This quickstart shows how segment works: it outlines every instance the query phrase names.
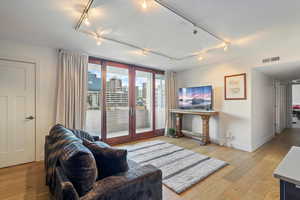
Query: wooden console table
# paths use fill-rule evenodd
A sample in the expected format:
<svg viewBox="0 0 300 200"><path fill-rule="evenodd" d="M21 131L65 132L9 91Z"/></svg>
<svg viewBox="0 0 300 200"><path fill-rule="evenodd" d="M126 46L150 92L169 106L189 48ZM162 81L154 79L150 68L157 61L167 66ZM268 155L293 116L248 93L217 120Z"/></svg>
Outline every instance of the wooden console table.
<svg viewBox="0 0 300 200"><path fill-rule="evenodd" d="M170 112L175 114L176 116L176 135L177 137L181 137L185 135L183 134L182 129L182 118L184 114L191 115L196 115L201 116L202 120L202 141L204 145L208 144L210 143L209 128L209 120L211 116L218 115L218 112L214 111L198 110L177 109L171 109Z"/></svg>

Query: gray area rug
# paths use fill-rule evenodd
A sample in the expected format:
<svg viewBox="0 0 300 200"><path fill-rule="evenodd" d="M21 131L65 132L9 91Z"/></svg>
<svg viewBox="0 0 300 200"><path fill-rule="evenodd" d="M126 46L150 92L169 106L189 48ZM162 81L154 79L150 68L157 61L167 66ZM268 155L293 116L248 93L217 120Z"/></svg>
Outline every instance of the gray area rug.
<svg viewBox="0 0 300 200"><path fill-rule="evenodd" d="M199 182L211 174L217 171L227 165L226 162L197 153L172 144L158 140L153 141L140 143L133 145L120 147L128 150L128 158L142 165L151 164L162 170L163 178L163 183L178 194L186 190L195 184Z"/></svg>

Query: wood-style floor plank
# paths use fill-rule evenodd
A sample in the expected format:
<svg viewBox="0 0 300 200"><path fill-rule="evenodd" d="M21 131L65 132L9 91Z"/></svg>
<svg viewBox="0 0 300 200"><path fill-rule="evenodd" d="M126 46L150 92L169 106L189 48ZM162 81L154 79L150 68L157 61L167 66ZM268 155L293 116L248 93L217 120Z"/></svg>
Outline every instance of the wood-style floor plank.
<svg viewBox="0 0 300 200"><path fill-rule="evenodd" d="M279 187L278 180L272 177L273 171L288 151L292 145L300 146L300 129L287 129L282 133L256 151L252 153L241 151L226 147L211 144L207 146L200 146L197 141L186 138L174 139L176 138L162 137L154 138L149 140L160 139L191 150L213 157L227 161L229 165L215 173L186 191L178 195L168 188L164 186L163 191L164 200L196 200L200 199L219 200L254 200L274 200L279 199ZM43 166L43 162L35 162L22 165L0 169L0 200L45 200L50 199L48 188L45 185L45 179Z"/></svg>

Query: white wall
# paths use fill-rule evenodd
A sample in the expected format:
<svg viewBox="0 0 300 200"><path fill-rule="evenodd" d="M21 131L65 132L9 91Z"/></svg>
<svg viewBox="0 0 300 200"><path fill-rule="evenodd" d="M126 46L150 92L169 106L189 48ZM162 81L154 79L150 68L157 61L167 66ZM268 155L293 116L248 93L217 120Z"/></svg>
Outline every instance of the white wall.
<svg viewBox="0 0 300 200"><path fill-rule="evenodd" d="M295 104L300 105L300 84L293 84L292 87L292 104L295 105Z"/></svg>
<svg viewBox="0 0 300 200"><path fill-rule="evenodd" d="M210 122L210 135L213 142L219 143L223 143L224 139L226 135L233 135L233 141L227 141L227 145L231 145L235 148L247 151L252 151L251 138L251 91L251 81L251 66L245 62L239 61L230 61L232 62L207 66L206 68L195 68L185 71L177 72L177 82L178 88L185 87L189 87L205 85L212 85L214 89L214 109L220 112L219 116L216 118L212 118ZM247 73L247 100L224 100L224 76L234 74L243 73ZM186 129L197 132L202 132L202 123L200 117L195 116L193 117L185 117L183 121L183 128Z"/></svg>
<svg viewBox="0 0 300 200"><path fill-rule="evenodd" d="M253 151L274 137L275 129L274 123L275 121L275 91L274 82L273 78L268 76L261 72L254 69L252 71L252 93L251 112L252 132L251 136L252 150Z"/></svg>
<svg viewBox="0 0 300 200"><path fill-rule="evenodd" d="M56 90L57 62L58 62L56 50L51 48L35 46L21 43L17 42L7 41L0 40L0 57L17 59L27 61L35 61L37 64L39 69L38 74L39 83L38 84L38 92L37 90L38 97L36 118L37 150L37 159L43 159L44 136L48 134L49 128L54 124L55 120L55 112Z"/></svg>

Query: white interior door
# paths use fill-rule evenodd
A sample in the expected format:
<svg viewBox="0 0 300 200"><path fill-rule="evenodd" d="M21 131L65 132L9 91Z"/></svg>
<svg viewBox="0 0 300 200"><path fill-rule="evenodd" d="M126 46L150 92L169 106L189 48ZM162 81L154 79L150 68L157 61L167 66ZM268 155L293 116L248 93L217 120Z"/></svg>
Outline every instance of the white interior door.
<svg viewBox="0 0 300 200"><path fill-rule="evenodd" d="M0 59L0 168L34 161L35 159L35 65L31 63L12 61Z"/></svg>
<svg viewBox="0 0 300 200"><path fill-rule="evenodd" d="M283 85L279 82L277 82L276 87L276 92L275 90L276 96L276 105L275 103L276 111L275 109L276 115L276 133L281 133L287 126L287 102L287 86L285 85Z"/></svg>

